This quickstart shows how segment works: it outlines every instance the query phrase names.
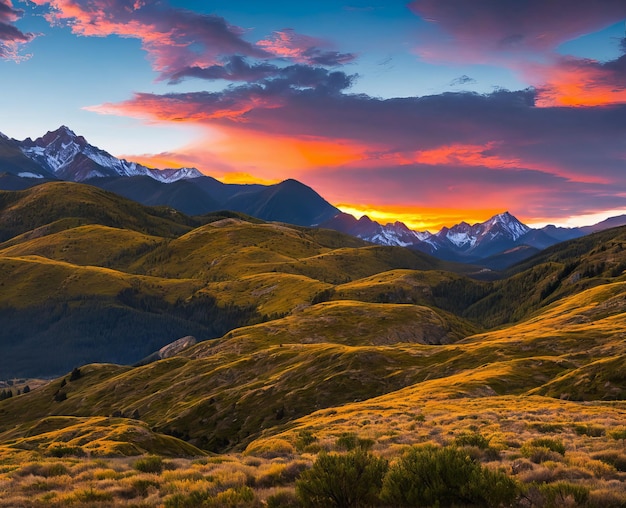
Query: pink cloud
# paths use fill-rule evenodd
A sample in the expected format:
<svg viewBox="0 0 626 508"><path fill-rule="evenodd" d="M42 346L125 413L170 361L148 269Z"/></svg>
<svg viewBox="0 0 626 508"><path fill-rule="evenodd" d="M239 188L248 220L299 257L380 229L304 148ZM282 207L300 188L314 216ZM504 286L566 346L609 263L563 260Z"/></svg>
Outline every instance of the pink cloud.
<svg viewBox="0 0 626 508"><path fill-rule="evenodd" d="M383 100L362 95L348 95L342 89L329 87L330 72L314 86L303 88L288 86L292 81L233 87L218 93L170 94L162 96L140 93L127 102L91 108L97 112L135 116L156 121L201 123L228 135L228 150L214 150L220 160L242 171L268 179L295 177L316 188L328 199L356 203L382 203L386 194L394 201L407 203L417 199L426 207L459 205L471 210L472 202L482 207L512 209L526 217L559 217L559 213L575 216L576 209L589 213L605 209L626 208L626 177L623 171L623 140L626 135L626 105L602 108L535 107L536 91L498 92L488 95L453 93L427 97Z"/></svg>
<svg viewBox="0 0 626 508"><path fill-rule="evenodd" d="M292 29L284 29L282 30L273 32L269 38L257 42L258 46L275 55L278 57L290 59L296 62L314 65L336 66L348 63L355 59L355 55L350 53L341 53L328 48L329 44L324 40L297 33Z"/></svg>
<svg viewBox="0 0 626 508"><path fill-rule="evenodd" d="M231 25L219 16L201 14L181 9L170 8L155 0L31 0L38 5L51 7L47 16L48 22L67 24L76 35L105 37L111 35L142 40L142 48L147 51L154 67L163 77L168 77L183 68L192 67L206 67L220 63L222 57L234 54L255 57L268 57L268 53L243 39L244 29Z"/></svg>
<svg viewBox="0 0 626 508"><path fill-rule="evenodd" d="M23 11L14 8L11 0L0 0L0 58L18 61L25 57L19 55L19 51L22 45L30 41L34 38L34 34L30 33L25 33L20 30L13 24L22 17Z"/></svg>

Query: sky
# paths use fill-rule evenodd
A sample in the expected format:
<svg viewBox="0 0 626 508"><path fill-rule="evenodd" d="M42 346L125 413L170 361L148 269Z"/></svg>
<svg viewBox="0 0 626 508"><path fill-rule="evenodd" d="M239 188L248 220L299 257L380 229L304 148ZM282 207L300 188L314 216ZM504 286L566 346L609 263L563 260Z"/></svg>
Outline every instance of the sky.
<svg viewBox="0 0 626 508"><path fill-rule="evenodd" d="M383 223L401 220L414 229L435 231L462 221L475 223L507 210L527 224L583 225L626 212L626 0L228 0L0 0L0 132L17 139L35 138L64 124L107 152L158 168L192 166L227 183L274 183L292 177L312 187L331 203L358 217L364 214Z"/></svg>

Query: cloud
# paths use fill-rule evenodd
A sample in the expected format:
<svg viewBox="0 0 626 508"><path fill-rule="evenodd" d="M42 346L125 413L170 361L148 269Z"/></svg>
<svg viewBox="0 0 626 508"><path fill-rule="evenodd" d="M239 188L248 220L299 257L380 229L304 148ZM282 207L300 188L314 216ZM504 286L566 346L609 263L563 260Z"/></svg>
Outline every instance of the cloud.
<svg viewBox="0 0 626 508"><path fill-rule="evenodd" d="M536 103L540 106L567 106L588 107L618 104L626 104L626 55L622 55L619 59L602 63L595 60L570 57L555 57L549 65L535 64L526 64L524 68L527 78L535 81L538 95Z"/></svg>
<svg viewBox="0 0 626 508"><path fill-rule="evenodd" d="M328 43L324 40L297 33L292 29L285 29L273 32L269 38L259 41L256 45L277 56L292 60L299 63L332 67L343 65L353 61L357 56L351 53L343 53L327 48Z"/></svg>
<svg viewBox="0 0 626 508"><path fill-rule="evenodd" d="M20 30L13 24L22 17L24 11L13 8L11 0L0 0L0 58L18 61L25 58L19 55L19 50L23 44L29 42L34 38L34 34L30 33L25 33Z"/></svg>
<svg viewBox="0 0 626 508"><path fill-rule="evenodd" d="M502 90L486 95L464 92L421 97L384 99L346 92L352 78L343 73L295 64L277 78L229 88L221 92L165 95L139 94L125 102L94 107L94 111L168 122L195 122L223 131L232 139L228 151L220 153L226 161L236 161L238 170L274 179L284 169L283 177L296 177L319 190L331 202L378 203L409 203L418 200L423 207L440 208L443 204L467 211L481 207L511 209L527 218L549 219L626 206L626 175L622 169L626 155L622 145L626 134L626 106L618 105L600 108L536 107L538 92L532 89L515 92Z"/></svg>
<svg viewBox="0 0 626 508"><path fill-rule="evenodd" d="M141 40L143 49L148 52L154 68L166 80L185 69L206 68L221 64L222 58L234 55L262 58L270 56L266 51L244 39L245 29L229 24L223 17L196 13L188 10L172 8L157 0L31 0L38 5L51 7L47 16L48 22L68 25L76 35L103 37L113 35Z"/></svg>
<svg viewBox="0 0 626 508"><path fill-rule="evenodd" d="M626 17L626 3L622 0L534 0L413 0L408 7L416 14L433 24L450 37L447 45L437 46L430 44L424 54L434 58L443 58L461 61L472 56L481 63L497 54L524 53L544 53L554 51L561 43L604 28Z"/></svg>
<svg viewBox="0 0 626 508"><path fill-rule="evenodd" d="M233 122L247 122L246 115L252 111L275 110L283 106L287 106L286 102L290 97L299 93L309 93L316 95L332 96L351 86L354 77L339 71L332 72L320 67L315 68L299 64L274 69L274 78L229 88L221 92L197 92L181 94L175 93L163 95L144 93L137 93L131 100L116 104L107 104L85 108L99 113L128 115L143 118L154 118L160 121L177 122L184 121L201 123L223 119Z"/></svg>
<svg viewBox="0 0 626 508"><path fill-rule="evenodd" d="M449 86L451 87L469 84L474 84L478 82L474 79L466 75L463 75L457 78L456 78L450 82Z"/></svg>
<svg viewBox="0 0 626 508"><path fill-rule="evenodd" d="M211 80L219 80L253 82L267 79L280 73L280 68L270 63L264 62L254 64L250 64L245 58L236 55L226 58L223 64L203 68L198 66L184 68L171 75L169 80L170 84L175 84L189 77Z"/></svg>

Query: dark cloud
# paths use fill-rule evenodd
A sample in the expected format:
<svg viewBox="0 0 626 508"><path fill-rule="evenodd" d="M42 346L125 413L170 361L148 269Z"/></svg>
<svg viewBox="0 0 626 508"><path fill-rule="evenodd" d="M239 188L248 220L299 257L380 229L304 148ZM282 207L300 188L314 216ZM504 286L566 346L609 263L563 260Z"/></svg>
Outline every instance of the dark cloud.
<svg viewBox="0 0 626 508"><path fill-rule="evenodd" d="M450 82L449 86L451 87L469 84L473 84L478 82L476 80L466 75L463 75L457 78L456 78Z"/></svg>
<svg viewBox="0 0 626 508"><path fill-rule="evenodd" d="M265 62L251 64L242 56L235 55L226 59L226 62L222 65L215 65L205 68L195 66L182 69L172 75L169 80L170 84L178 83L184 79L190 77L211 80L218 80L254 82L266 79L279 73L280 68L275 65Z"/></svg>
<svg viewBox="0 0 626 508"><path fill-rule="evenodd" d="M478 57L480 53L492 51L528 51L537 52L552 51L561 43L608 26L626 17L626 2L621 0L507 0L413 0L408 7L415 13L438 26L453 37L456 49L463 50L464 54L473 49Z"/></svg>
<svg viewBox="0 0 626 508"><path fill-rule="evenodd" d="M341 53L337 51L332 51L324 50L314 47L306 49L302 54L302 55L306 62L315 65L319 65L331 67L334 67L343 65L353 61L357 57L351 53Z"/></svg>
<svg viewBox="0 0 626 508"><path fill-rule="evenodd" d="M0 58L19 60L18 52L21 45L28 42L34 38L34 34L21 32L13 23L17 21L23 16L23 11L14 9L10 0L0 0Z"/></svg>

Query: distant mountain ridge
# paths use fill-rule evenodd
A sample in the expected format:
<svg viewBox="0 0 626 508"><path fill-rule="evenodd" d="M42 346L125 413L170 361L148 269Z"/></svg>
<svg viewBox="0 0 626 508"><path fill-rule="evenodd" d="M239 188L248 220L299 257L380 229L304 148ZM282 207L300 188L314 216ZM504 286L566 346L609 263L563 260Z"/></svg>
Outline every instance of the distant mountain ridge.
<svg viewBox="0 0 626 508"><path fill-rule="evenodd" d="M496 215L484 222L472 225L462 222L450 228L445 227L436 233L413 231L401 222L390 223L382 225L366 216L357 219L351 215L343 213L320 225L378 244L393 246L401 246L421 251L444 260L478 264L493 269L503 269L530 256L539 251L561 242L581 237L591 233L626 224L626 215L612 218L595 225L579 228L563 228L550 225L536 230L524 224L507 211Z"/></svg>
<svg viewBox="0 0 626 508"><path fill-rule="evenodd" d="M336 230L379 245L408 247L448 261L471 263L498 270L505 268L559 242L577 238L593 232L626 224L626 215L609 219L598 224L581 228L563 228L550 225L540 229L529 228L508 212L498 214L484 222L471 225L464 222L434 233L411 230L402 221L383 225L364 216L359 219L341 212L309 187L291 178L275 185L257 185L225 184L200 172L197 168L154 169L116 157L88 143L86 139L64 125L36 139L14 140L0 133L0 190L20 190L49 180L61 180L85 183L111 191L145 205L169 206L189 215L201 215L220 210L230 210L247 214L264 220L282 222L304 226L318 226Z"/></svg>

